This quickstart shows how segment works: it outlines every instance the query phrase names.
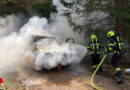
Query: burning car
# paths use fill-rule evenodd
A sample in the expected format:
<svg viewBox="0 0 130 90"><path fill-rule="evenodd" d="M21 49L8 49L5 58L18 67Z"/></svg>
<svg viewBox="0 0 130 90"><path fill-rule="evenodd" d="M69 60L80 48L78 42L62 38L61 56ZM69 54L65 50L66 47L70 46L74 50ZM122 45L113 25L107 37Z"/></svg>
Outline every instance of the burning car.
<svg viewBox="0 0 130 90"><path fill-rule="evenodd" d="M37 35L33 36L33 41L32 48L33 46L32 50L35 56L34 67L35 65L35 70L38 71L44 69L50 70L51 69L58 68L56 69L61 70L62 67L69 65L73 63L76 63L80 62L81 59L85 56L86 52L86 47L79 45L70 44L66 42L61 42L54 37L50 35ZM81 54L82 52L82 56ZM68 39L67 40L68 42Z"/></svg>

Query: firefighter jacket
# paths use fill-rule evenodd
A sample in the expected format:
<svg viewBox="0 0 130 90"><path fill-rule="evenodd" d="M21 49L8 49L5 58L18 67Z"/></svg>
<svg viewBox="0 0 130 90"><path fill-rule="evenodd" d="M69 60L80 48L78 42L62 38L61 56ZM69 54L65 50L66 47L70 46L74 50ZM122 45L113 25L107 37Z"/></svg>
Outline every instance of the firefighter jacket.
<svg viewBox="0 0 130 90"><path fill-rule="evenodd" d="M111 55L116 54L114 53L120 54L120 52L118 48L119 48L117 42L117 40L115 36L111 37L110 37L108 41L108 46L107 53L111 53Z"/></svg>
<svg viewBox="0 0 130 90"><path fill-rule="evenodd" d="M100 53L102 45L100 41L96 40L98 41L94 41L90 40L90 41L87 48L90 52L92 54L100 54L101 52Z"/></svg>

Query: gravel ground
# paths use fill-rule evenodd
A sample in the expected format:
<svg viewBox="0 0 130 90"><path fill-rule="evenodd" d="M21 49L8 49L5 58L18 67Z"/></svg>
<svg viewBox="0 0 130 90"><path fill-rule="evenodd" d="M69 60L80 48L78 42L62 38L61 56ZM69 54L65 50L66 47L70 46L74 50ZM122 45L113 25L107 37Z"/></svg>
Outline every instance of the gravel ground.
<svg viewBox="0 0 130 90"><path fill-rule="evenodd" d="M31 67L24 67L17 70L17 72L10 74L8 74L8 79L6 76L6 81L8 81L7 88L7 90L94 90L91 86L90 81L92 73L90 69L88 67L90 66L76 65L72 65L66 68L61 71L54 70L50 71L46 71L38 72L34 71ZM130 90L130 79L127 78L127 79L124 84L120 85L117 85L115 82L117 78L114 75L113 77L113 73L110 69L112 68L105 66L103 67L106 68L103 73L96 75L94 79L94 83L95 85L103 90ZM13 85L11 84L8 83L13 83ZM125 77L127 77L126 75Z"/></svg>

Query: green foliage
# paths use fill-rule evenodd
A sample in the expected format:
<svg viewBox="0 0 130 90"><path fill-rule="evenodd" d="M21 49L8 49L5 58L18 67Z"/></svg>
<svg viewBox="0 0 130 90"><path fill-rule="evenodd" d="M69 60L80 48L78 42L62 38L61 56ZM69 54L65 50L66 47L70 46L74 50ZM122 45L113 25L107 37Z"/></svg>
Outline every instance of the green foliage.
<svg viewBox="0 0 130 90"><path fill-rule="evenodd" d="M102 3L102 0L88 0L88 1L85 5L86 10L91 12L94 11L98 10L102 10L103 6L104 5L100 3Z"/></svg>
<svg viewBox="0 0 130 90"><path fill-rule="evenodd" d="M41 15L45 17L49 18L50 13L51 13L53 8L52 5L52 0L42 0L42 1L36 4L33 4L32 6L33 10L37 12Z"/></svg>
<svg viewBox="0 0 130 90"><path fill-rule="evenodd" d="M85 2L82 0L74 0L76 1L72 4L69 4L69 2L67 6L67 3L63 2L63 4L67 7L71 5L71 7L75 6L75 10L78 14L79 13L83 15L78 17L84 17L86 18L86 22L84 22L84 25L77 25L73 21L71 16L71 12L66 14L65 15L70 23L70 25L73 25L74 27L74 31L79 31L79 33L89 34L103 31L107 31L111 29L115 29L116 31L120 33L124 36L130 37L130 6L130 1L128 0L86 0L85 4L84 5L85 9L83 10L79 10L78 6L79 7L80 7L83 5L79 2ZM98 16L100 12L104 12L104 13L108 14L108 16L104 18L98 18ZM83 27L87 29L86 30L82 30L83 26L85 26ZM94 13L98 14L94 16L92 13ZM99 27L94 28L92 27L97 26ZM105 24L101 22L106 22ZM77 7L77 12L76 10ZM93 19L88 19L91 18Z"/></svg>
<svg viewBox="0 0 130 90"><path fill-rule="evenodd" d="M124 18L126 22L129 22L130 18L130 9L127 9L129 8L122 6L124 7L114 5L110 3L107 3L105 9L104 7L104 11L105 11L110 14L110 15L114 17L118 17L123 20Z"/></svg>
<svg viewBox="0 0 130 90"><path fill-rule="evenodd" d="M118 18L119 29L123 34L124 35L125 35L130 38L130 34L129 36L130 32L130 2L126 2L129 0L123 0L125 1L120 1L119 5L118 2L115 2L115 4L109 3L106 4L104 10L104 11L108 13L113 17Z"/></svg>
<svg viewBox="0 0 130 90"><path fill-rule="evenodd" d="M68 3L68 7L65 2L65 4L67 7L72 9L73 11L73 12L67 11L66 11L64 15L68 20L69 24L72 26L73 30L79 33L80 34L84 33L84 36L85 38L89 36L93 33L98 33L98 32L102 33L106 33L106 25L104 24L107 24L103 22L106 20L108 20L109 16L108 18L107 15L104 17L102 17L100 13L102 13L102 9L104 4L101 4L102 0L85 0L87 1L82 0L78 1L80 0L75 0L75 2L73 2L73 4ZM80 23L79 24L80 19L82 19L82 22ZM74 13L77 15L73 15L73 13ZM78 18L79 20L74 20ZM69 6L72 5L71 7ZM112 22L111 24L113 24ZM110 26L109 24L108 26Z"/></svg>
<svg viewBox="0 0 130 90"><path fill-rule="evenodd" d="M61 3L66 7L70 7L70 8L74 5L73 1L72 3L68 3L63 0L61 0Z"/></svg>
<svg viewBox="0 0 130 90"><path fill-rule="evenodd" d="M17 1L9 0L2 0L0 3L0 15L2 16L8 14L17 13L21 11L21 12L24 11L25 11L25 9L22 5L22 4L15 2Z"/></svg>
<svg viewBox="0 0 130 90"><path fill-rule="evenodd" d="M17 0L4 0L4 3L9 6L13 6L13 5L17 4Z"/></svg>
<svg viewBox="0 0 130 90"><path fill-rule="evenodd" d="M37 15L49 18L49 16L51 12L55 12L56 11L55 8L52 3L52 0L1 0L0 5L0 15L13 14L11 13L16 14L18 14L16 13L22 12L29 15L30 13L31 12L35 14L36 13ZM29 14L28 12L29 10Z"/></svg>
<svg viewBox="0 0 130 90"><path fill-rule="evenodd" d="M120 27L118 27L122 34L123 32L123 35L127 35L127 37L130 37L130 29L129 31L130 27L130 2L127 0L115 0L111 1L111 0L108 2L106 1L105 3L101 3L104 1L102 0L89 0L88 4L87 2L85 6L87 11L88 10L91 12L96 10L100 10L107 13L112 17L114 18L118 18L118 22L114 22L119 24L118 26ZM117 27L116 25L115 27Z"/></svg>

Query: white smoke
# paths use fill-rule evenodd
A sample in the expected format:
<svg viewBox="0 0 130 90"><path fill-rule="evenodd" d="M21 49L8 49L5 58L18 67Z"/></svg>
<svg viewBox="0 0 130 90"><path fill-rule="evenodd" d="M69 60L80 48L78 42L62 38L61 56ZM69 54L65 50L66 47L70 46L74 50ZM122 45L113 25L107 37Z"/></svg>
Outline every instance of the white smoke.
<svg viewBox="0 0 130 90"><path fill-rule="evenodd" d="M74 12L73 9L69 8L63 6L61 2L60 1L62 0L53 0L53 4L56 6L58 13L54 13L56 14L52 13L51 15L51 19L53 22L51 26L50 26L54 35L58 36L60 39L60 40L65 41L68 37L73 38L74 38L76 43L86 45L86 41L88 41L84 39L84 37L83 32L80 36L79 33L73 32L72 28L69 24L67 20L64 16L61 15L65 12L66 12L66 10L71 12L72 14L73 12L73 16L76 17L75 20L76 22L81 24L83 22L82 19L84 20L83 16L82 18L77 18L80 17L76 15L78 14ZM69 3L74 2L74 0L63 0Z"/></svg>
<svg viewBox="0 0 130 90"><path fill-rule="evenodd" d="M62 11L68 9L62 5L60 1L62 0L53 0L53 5L55 5L58 12L58 14L62 14L64 12Z"/></svg>
<svg viewBox="0 0 130 90"><path fill-rule="evenodd" d="M74 32L73 32L72 28L68 23L66 19L62 16L61 16L58 14L51 14L51 20L55 22L51 23L51 27L50 25L53 34L59 39L64 42L65 42L67 38L74 38L75 42L76 43L85 45L86 44L86 40L84 39L83 34L82 36L78 34L80 33Z"/></svg>
<svg viewBox="0 0 130 90"><path fill-rule="evenodd" d="M86 51L86 47L79 45L73 44L75 45L64 43L65 42L67 38L74 38L75 42L81 44L85 44L85 40L77 33L75 33L73 32L71 27L69 25L66 19L62 16L59 15L62 13L62 10L68 9L64 7L60 2L60 0L53 0L53 4L56 5L58 12L59 13L54 14L53 12L51 15L51 19L53 22L49 24L49 28L50 30L56 38L62 42L62 44L60 44L54 40L55 41L50 41L49 39L42 41L43 45L41 45L42 50L37 54L36 59L35 65L38 66L42 67L43 68L50 69L55 67L59 64L64 65L64 66L69 64L76 63L80 62L83 58L85 56L87 49ZM38 69L42 69L40 68L38 67Z"/></svg>
<svg viewBox="0 0 130 90"><path fill-rule="evenodd" d="M22 36L24 35L19 35L18 33L14 32L12 33L7 36L0 38L0 72L1 70L0 74L3 73L8 72L12 71L10 72L15 71L13 70L19 66L21 62L21 58L22 58L27 49L29 44L28 40L25 39L27 38Z"/></svg>
<svg viewBox="0 0 130 90"><path fill-rule="evenodd" d="M48 39L43 39L45 40L40 41L40 47L41 45L40 49L41 49L36 55L36 60L35 65L41 67L41 68L50 69L57 67L58 64L65 66L71 64L75 63L79 63L85 55L86 53L86 47L84 47L80 45L72 45L71 43L71 45L67 43L64 43L60 44L54 40L53 41Z"/></svg>
<svg viewBox="0 0 130 90"><path fill-rule="evenodd" d="M51 21L53 21L52 23L48 24L48 22L46 18L40 18L37 16L35 16L29 19L29 21L22 27L21 28L22 23L19 23L24 19L18 18L18 16L11 15L4 18L1 17L0 20L0 26L1 24L0 31L0 74L7 72L11 72L18 68L21 64L22 66L23 61L27 62L29 61L26 57L26 56L31 56L31 58L29 57L29 58L32 63L29 64L32 64L37 65L44 68L49 69L56 67L58 64L65 65L75 63L77 63L82 60L86 53L86 47L79 45L75 44L73 45L66 43L64 43L67 38L71 38L70 37L75 39L77 44L78 43L83 44L84 40L77 34L74 33L70 27L67 22L67 20L58 14L51 14ZM58 40L62 43L58 43L56 40L52 41L49 39L47 39L43 40L42 44L46 44L45 45L41 47L41 51L38 52L40 53L30 53L27 51L31 50L32 36L33 35L39 35L37 34L48 36L52 36L59 39ZM57 5L61 5L59 1ZM60 8L60 7L61 6L57 7ZM35 62L33 61L34 59L35 61ZM53 0L56 1L58 0Z"/></svg>
<svg viewBox="0 0 130 90"><path fill-rule="evenodd" d="M1 73L12 71L14 71L14 69L18 67L22 62L21 60L25 53L30 49L30 45L32 37L32 34L41 33L43 33L42 30L47 23L45 18L40 19L39 17L31 17L34 19L30 19L28 23L23 26L20 30L16 30L19 28L17 28L17 24L15 23L20 22L16 20L18 19L13 19L14 21L12 22L12 17L13 18L17 18L17 16L10 15L12 16L9 16L6 18L2 18L1 17L2 21L1 23L3 24L3 27L1 27L1 30L3 30L1 34L2 37L0 39L0 68ZM6 22L7 21L12 25L10 26L11 25L7 26L7 25L3 23L2 23L3 22ZM10 32L8 35L4 36L6 32L7 33ZM9 17L11 18L11 20L6 20L10 18L7 18ZM43 23L38 23L41 22ZM14 23L12 24L10 23L12 23ZM18 31L20 32L17 32Z"/></svg>
<svg viewBox="0 0 130 90"><path fill-rule="evenodd" d="M78 45L71 45L67 43L63 42L57 41L56 37L52 38L47 38L42 40L38 42L37 43L37 47L41 49L40 50L38 53L35 53L35 59L34 63L35 63L34 65L38 66L39 70L40 68L51 69L55 67L59 64L64 65L64 66L69 64L76 63L77 63L82 60L83 56L84 57L86 53L86 47L85 47ZM60 25L57 25L58 22L53 22L53 24L47 25L47 20L45 18L41 18L34 16L36 17L32 17L29 21L21 30L22 31L23 31L29 34L32 33L36 34L37 35L38 35L40 31L40 35L42 34L43 36L48 35L48 36L52 36L52 32L51 32L52 30L54 34L54 28L58 30L60 29L58 29ZM60 35L58 36L61 41L62 37L65 37L63 36L58 33L56 33L57 35L55 36ZM65 34L69 34L69 30L68 32L64 33ZM56 26L58 27L53 27ZM56 21L58 21L57 19ZM54 24L55 23L57 24Z"/></svg>
<svg viewBox="0 0 130 90"><path fill-rule="evenodd" d="M25 15L20 14L16 15L11 14L13 15L9 15L4 17L0 17L0 37L5 36L13 32L18 32L21 27L27 20L24 16Z"/></svg>

